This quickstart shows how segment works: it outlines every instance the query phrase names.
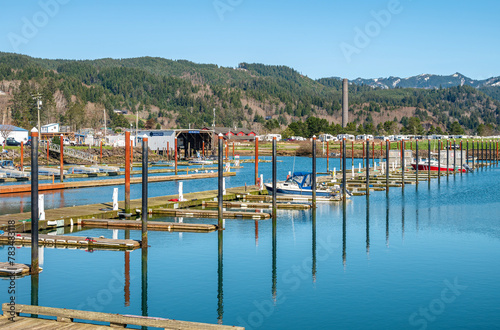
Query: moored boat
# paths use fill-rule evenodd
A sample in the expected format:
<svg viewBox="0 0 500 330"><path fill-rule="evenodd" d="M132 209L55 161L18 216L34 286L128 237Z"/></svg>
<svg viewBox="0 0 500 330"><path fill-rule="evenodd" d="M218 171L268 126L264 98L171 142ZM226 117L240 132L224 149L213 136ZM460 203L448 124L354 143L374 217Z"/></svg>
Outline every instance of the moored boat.
<svg viewBox="0 0 500 330"><path fill-rule="evenodd" d="M312 196L312 173L308 172L294 172L293 175L286 180L277 182L276 189L277 194L284 195L295 195ZM316 191L316 196L321 197L337 197L341 196L341 192L339 186L333 187L327 187L317 186ZM272 192L272 183L265 183L264 185L269 192Z"/></svg>

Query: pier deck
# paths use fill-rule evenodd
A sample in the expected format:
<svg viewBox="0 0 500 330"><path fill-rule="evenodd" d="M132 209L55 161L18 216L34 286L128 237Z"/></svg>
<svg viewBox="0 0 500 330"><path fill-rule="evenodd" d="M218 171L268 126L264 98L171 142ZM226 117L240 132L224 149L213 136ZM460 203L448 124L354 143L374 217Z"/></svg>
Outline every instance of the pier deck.
<svg viewBox="0 0 500 330"><path fill-rule="evenodd" d="M147 225L148 230L155 231L164 231L187 232L211 232L217 230L217 225L207 224L178 223L171 222L149 221L148 220ZM118 229L131 229L140 230L142 227L142 222L140 221L98 219L88 219L82 220L82 224L84 227Z"/></svg>
<svg viewBox="0 0 500 330"><path fill-rule="evenodd" d="M169 329L233 329L242 330L245 328L232 326L192 322L174 320L162 318L114 314L48 307L16 304L12 310L10 304L4 303L2 306L3 315L0 319L0 327L7 327L11 329L74 329L78 330L83 329L106 329L119 327L124 328L128 325ZM55 317L57 320L52 320L40 318L33 318L20 316L19 313L41 316ZM108 323L110 326L76 322L75 319L96 322L101 322ZM10 321L8 317L14 317L15 322Z"/></svg>
<svg viewBox="0 0 500 330"><path fill-rule="evenodd" d="M119 185L123 185L125 182L125 178L118 179L96 180L77 181L49 184L40 184L38 189L41 191L83 188ZM209 178L216 178L219 173L193 173L195 174L185 175L157 176L147 178L149 183L158 182L182 180L200 179ZM31 184L21 185L12 185L0 187L0 194L27 193L31 191ZM137 184L142 182L142 177L133 177L129 179L131 184ZM237 174L234 172L225 172L223 176L233 176Z"/></svg>
<svg viewBox="0 0 500 330"><path fill-rule="evenodd" d="M248 208L253 209L272 209L272 203L265 203L237 202L223 202L223 207L228 208L237 208L244 209ZM296 209L303 210L311 208L311 205L303 204L279 203L277 203L277 209ZM209 202L202 202L204 207L214 208L218 207L218 202L213 202L207 201Z"/></svg>
<svg viewBox="0 0 500 330"><path fill-rule="evenodd" d="M188 209L166 209L160 208L153 210L153 214L158 214L175 217L190 217L203 218L201 217L218 218L218 210L210 210ZM255 212L231 211L223 211L223 218L227 219L228 218L237 219L241 218L244 219L248 219L261 220L270 218L270 214L263 212L259 213Z"/></svg>
<svg viewBox="0 0 500 330"><path fill-rule="evenodd" d="M72 236L53 235L39 234L39 245L42 246L67 247L73 247L89 249L121 250L134 250L140 247L140 242L135 240L125 239L117 239L80 237ZM21 233L15 235L14 245L31 245L31 234ZM8 235L4 234L0 236L0 245L5 245L10 244Z"/></svg>

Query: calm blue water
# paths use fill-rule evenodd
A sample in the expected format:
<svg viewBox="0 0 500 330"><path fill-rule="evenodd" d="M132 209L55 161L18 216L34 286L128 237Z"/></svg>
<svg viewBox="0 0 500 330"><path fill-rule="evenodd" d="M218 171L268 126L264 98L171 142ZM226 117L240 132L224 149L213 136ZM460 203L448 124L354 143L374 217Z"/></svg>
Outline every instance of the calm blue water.
<svg viewBox="0 0 500 330"><path fill-rule="evenodd" d="M493 167L470 174L420 184L417 191L416 186L407 186L403 194L400 188L392 188L387 198L386 192L375 192L369 197L355 197L346 204L319 204L316 211L279 211L273 236L273 221L226 220L222 241L222 255L218 251L220 237L217 232L207 234L150 232L148 257L142 258L140 250L129 252L89 252L65 249L44 249L44 269L39 278L39 305L126 314L147 315L193 321L245 326L249 329L329 329L333 328L348 329L487 329L498 328L500 323L500 284L498 280L500 253L500 168ZM18 303L31 303L31 277L16 280ZM253 182L253 166L246 163L248 173L230 179L231 186ZM184 182L187 189L211 187L213 179ZM30 263L30 248L17 249L16 262ZM112 237L110 230L87 230L79 235ZM0 285L0 301L8 302L7 281L1 280ZM295 158L295 169L303 169L310 164L310 159ZM279 166L286 174L293 164L293 159L283 159ZM131 238L139 239L140 231L130 231ZM5 248L0 250L1 260L6 260L7 252ZM213 219L183 221L215 223ZM147 277L141 274L147 259ZM271 164L261 164L260 168L265 171ZM128 286L125 278L131 278Z"/></svg>

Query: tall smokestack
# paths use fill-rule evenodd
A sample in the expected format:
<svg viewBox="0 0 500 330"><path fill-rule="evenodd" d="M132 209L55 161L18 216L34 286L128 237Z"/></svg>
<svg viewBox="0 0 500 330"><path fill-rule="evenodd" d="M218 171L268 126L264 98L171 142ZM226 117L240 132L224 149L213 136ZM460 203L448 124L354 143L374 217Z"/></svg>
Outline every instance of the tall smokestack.
<svg viewBox="0 0 500 330"><path fill-rule="evenodd" d="M342 104L342 127L344 128L347 126L348 122L348 107L349 109L348 102L348 79L343 79L343 85Z"/></svg>

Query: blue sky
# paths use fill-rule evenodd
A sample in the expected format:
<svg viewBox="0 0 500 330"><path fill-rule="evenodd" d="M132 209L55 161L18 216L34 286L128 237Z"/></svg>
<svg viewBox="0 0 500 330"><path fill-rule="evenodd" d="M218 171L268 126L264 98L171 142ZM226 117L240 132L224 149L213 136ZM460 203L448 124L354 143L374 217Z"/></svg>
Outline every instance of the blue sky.
<svg viewBox="0 0 500 330"><path fill-rule="evenodd" d="M141 1L119 0L28 0L24 1L3 1L0 16L0 51L15 52L43 58L92 59L107 57L120 58L155 56L171 59L185 59L200 63L210 63L233 67L244 61L289 66L312 78L336 76L353 79L358 77L369 78L396 76L405 77L424 73L447 74L459 72L477 80L500 75L499 56L500 52L498 12L500 14L500 2L491 0L476 1L384 0L347 1L247 0L145 0Z"/></svg>

